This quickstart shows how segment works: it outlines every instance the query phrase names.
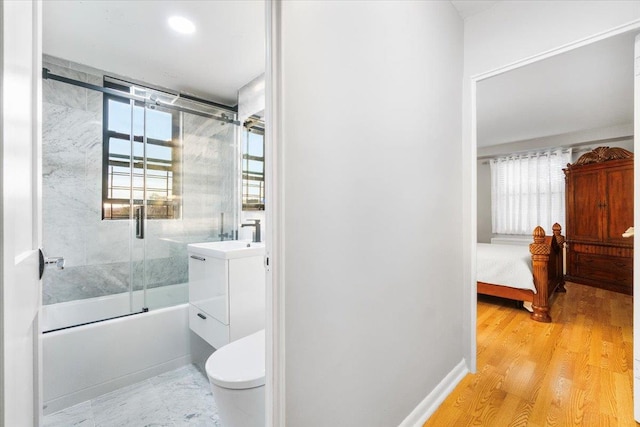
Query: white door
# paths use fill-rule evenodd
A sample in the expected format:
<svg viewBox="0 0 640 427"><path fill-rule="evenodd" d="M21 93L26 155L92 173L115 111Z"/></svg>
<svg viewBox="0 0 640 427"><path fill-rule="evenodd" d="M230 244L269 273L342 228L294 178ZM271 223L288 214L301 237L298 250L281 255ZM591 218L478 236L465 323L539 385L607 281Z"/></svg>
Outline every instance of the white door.
<svg viewBox="0 0 640 427"><path fill-rule="evenodd" d="M40 416L38 339L39 341L38 314L41 298L38 270L39 264L38 247L39 243L38 186L38 130L40 54L39 4L31 1L1 1L0 6L2 51L0 60L2 105L0 124L1 134L0 147L2 200L0 206L2 245L0 252L2 259L2 274L0 282L0 323L2 334L0 345L0 427L38 425Z"/></svg>

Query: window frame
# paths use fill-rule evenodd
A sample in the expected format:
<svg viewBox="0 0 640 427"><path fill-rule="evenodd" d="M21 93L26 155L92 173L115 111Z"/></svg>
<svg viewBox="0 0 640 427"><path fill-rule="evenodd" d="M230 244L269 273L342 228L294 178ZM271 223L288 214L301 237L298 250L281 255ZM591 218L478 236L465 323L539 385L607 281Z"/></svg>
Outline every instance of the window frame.
<svg viewBox="0 0 640 427"><path fill-rule="evenodd" d="M102 220L112 220L131 219L133 214L132 206L144 204L147 219L181 219L182 168L182 147L180 143L180 112L162 110L171 115L171 141L165 141L147 137L145 143L171 148L171 160L169 168L164 168L157 165L148 165L149 157L146 158L146 170L163 170L172 175L167 175L167 195L169 191L169 179L171 186L171 198L159 199L149 199L147 194L147 200L135 199L132 193L128 199L108 197L114 192L109 179L114 176L109 167L114 166L110 149L110 140L114 138L131 142L131 135L109 130L109 102L112 101L135 106L146 108L145 102L137 101L132 101L128 98L106 93L103 93L103 119L102 128L103 132L102 149L102 195L101 214ZM132 181L136 176L136 170L141 171L143 178L143 185L142 190L145 194L149 191L144 178L145 170L145 154L141 157L130 153L130 157L123 157L123 165L129 169L128 175ZM129 94L134 85L127 82L116 82L109 80L105 76L103 83L104 87L121 91L125 94ZM113 205L128 205L128 215L113 215ZM133 134L133 141L144 144L146 138ZM157 207L165 207L165 214L157 214ZM133 174L130 168L133 159ZM129 191L137 189L131 186ZM142 167L137 168L136 163ZM106 215L108 209L110 214ZM107 209L108 204L111 208Z"/></svg>
<svg viewBox="0 0 640 427"><path fill-rule="evenodd" d="M242 210L247 211L261 211L265 210L265 169L266 165L265 160L265 135L264 122L257 118L251 118L244 122L243 129L242 158ZM250 134L260 135L262 142L262 156L248 155L249 137ZM258 182L257 187L259 187L259 202L255 203L249 202L249 182ZM262 163L262 173L251 172L248 167L249 161L256 161Z"/></svg>

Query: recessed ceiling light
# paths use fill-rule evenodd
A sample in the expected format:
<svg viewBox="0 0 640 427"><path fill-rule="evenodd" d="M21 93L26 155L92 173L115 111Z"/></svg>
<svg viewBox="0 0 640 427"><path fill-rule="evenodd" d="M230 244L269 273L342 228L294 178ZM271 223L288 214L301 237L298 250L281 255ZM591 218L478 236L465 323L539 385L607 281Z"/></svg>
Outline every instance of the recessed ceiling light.
<svg viewBox="0 0 640 427"><path fill-rule="evenodd" d="M191 34L195 32L195 27L194 23L186 18L179 16L173 16L168 19L169 26L174 30L180 33L185 34Z"/></svg>

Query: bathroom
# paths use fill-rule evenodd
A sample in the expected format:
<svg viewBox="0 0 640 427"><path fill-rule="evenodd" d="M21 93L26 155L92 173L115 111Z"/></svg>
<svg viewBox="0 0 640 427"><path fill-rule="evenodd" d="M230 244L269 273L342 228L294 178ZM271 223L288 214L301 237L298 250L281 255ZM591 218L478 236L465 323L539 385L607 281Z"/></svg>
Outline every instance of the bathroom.
<svg viewBox="0 0 640 427"><path fill-rule="evenodd" d="M43 277L42 345L44 425L69 425L91 419L97 425L137 425L155 422L164 425L220 425L220 418L206 374L205 363L215 348L190 328L189 281L190 244L235 240L249 241L264 240L264 4L260 1L237 2L45 2L43 8L42 190L43 250L49 264ZM161 382L200 392L201 400L186 399L186 407L168 415L166 405L159 412L157 400L129 399L140 415L146 405L155 418L132 419L122 408L128 396L153 395ZM173 32L167 22L171 16L189 17L195 25L194 33ZM121 407L117 415L109 407L98 413L98 403L107 401ZM264 284L254 295L264 303ZM154 386L154 392L141 391L142 384ZM257 312L264 322L264 308ZM215 47L205 41L219 40ZM174 388L164 393L182 393Z"/></svg>

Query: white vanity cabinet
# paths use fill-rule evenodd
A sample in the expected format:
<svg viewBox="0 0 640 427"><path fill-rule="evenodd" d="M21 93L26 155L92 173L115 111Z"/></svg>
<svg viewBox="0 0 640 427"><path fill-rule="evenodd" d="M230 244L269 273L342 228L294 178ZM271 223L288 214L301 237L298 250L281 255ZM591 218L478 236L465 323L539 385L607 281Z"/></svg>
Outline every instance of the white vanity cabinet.
<svg viewBox="0 0 640 427"><path fill-rule="evenodd" d="M239 241L226 241L195 244L188 245L189 265L189 324L191 329L216 349L228 343L263 329L265 322L265 289L264 244Z"/></svg>

